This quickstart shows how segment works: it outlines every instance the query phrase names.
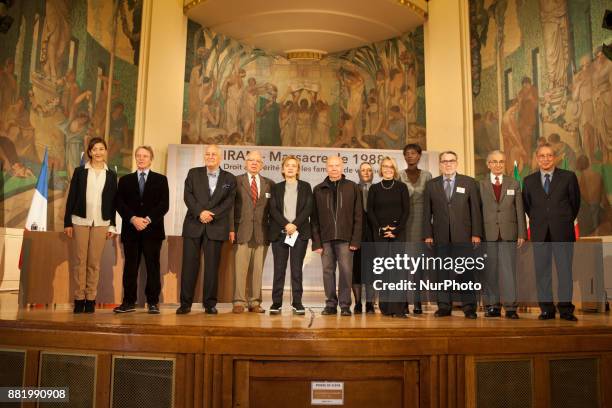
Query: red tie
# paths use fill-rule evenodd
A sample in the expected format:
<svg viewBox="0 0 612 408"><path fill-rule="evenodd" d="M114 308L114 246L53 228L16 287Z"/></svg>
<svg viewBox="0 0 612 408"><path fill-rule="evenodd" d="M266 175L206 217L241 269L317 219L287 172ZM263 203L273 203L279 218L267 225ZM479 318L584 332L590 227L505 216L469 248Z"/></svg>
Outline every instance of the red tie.
<svg viewBox="0 0 612 408"><path fill-rule="evenodd" d="M251 185L251 196L253 203L254 207L255 206L258 198L258 192L255 176L252 176Z"/></svg>
<svg viewBox="0 0 612 408"><path fill-rule="evenodd" d="M494 193L495 193L496 201L498 202L500 201L501 193L501 185L499 181L499 177L497 176L495 176Z"/></svg>

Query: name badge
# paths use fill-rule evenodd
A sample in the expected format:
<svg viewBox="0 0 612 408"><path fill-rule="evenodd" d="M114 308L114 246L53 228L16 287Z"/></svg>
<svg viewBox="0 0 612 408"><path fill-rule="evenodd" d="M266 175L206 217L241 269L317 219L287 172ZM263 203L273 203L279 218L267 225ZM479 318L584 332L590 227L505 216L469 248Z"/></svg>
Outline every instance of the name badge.
<svg viewBox="0 0 612 408"><path fill-rule="evenodd" d="M457 187L456 190L457 193L465 194L465 188L461 187Z"/></svg>
<svg viewBox="0 0 612 408"><path fill-rule="evenodd" d="M265 193L265 197L267 198L271 198L271 194L269 193Z"/></svg>
<svg viewBox="0 0 612 408"><path fill-rule="evenodd" d="M515 194L515 190L511 189L508 189L507 191L507 195L512 196L516 195Z"/></svg>

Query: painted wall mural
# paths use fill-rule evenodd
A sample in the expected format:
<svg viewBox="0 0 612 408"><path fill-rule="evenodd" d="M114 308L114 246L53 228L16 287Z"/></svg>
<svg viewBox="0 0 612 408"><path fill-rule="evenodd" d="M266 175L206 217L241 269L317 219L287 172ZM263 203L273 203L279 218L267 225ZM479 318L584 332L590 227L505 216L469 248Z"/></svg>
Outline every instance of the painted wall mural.
<svg viewBox="0 0 612 408"><path fill-rule="evenodd" d="M486 155L491 150L500 148L506 152L506 174L512 174L515 160L522 178L536 169L535 150L538 144L547 142L553 145L557 153L557 166L576 171L582 192L582 204L578 218L581 235L612 235L612 212L609 205L612 194L612 62L603 55L600 45L612 42L612 31L601 28L605 8L612 9L612 0L470 0L470 23L475 152L477 174L481 177L486 174Z"/></svg>
<svg viewBox="0 0 612 408"><path fill-rule="evenodd" d="M83 151L89 139L95 136L105 137L109 146L109 165L121 174L130 171L136 94L142 5L142 0L23 0L12 3L7 12L14 20L7 32L0 32L0 176L0 226L23 228L45 149L48 149L50 169L48 230L61 230L67 187L74 168L80 164Z"/></svg>
<svg viewBox="0 0 612 408"><path fill-rule="evenodd" d="M400 149L408 142L417 142L425 147L425 113L422 27L400 37L327 56L319 61L290 61L283 57L243 44L189 21L188 34L182 142L195 144L206 143L240 144L247 145L388 148Z"/></svg>

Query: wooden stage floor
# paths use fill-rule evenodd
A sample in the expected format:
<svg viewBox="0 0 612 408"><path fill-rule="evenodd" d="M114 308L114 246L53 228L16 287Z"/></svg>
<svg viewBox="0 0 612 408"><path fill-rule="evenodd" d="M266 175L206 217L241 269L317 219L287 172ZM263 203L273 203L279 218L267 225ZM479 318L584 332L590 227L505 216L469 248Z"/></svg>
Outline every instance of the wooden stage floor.
<svg viewBox="0 0 612 408"><path fill-rule="evenodd" d="M321 315L323 301L320 294L311 292L305 295L304 303L306 308L306 316L294 316L287 301L284 306L282 314L277 316L250 313L232 314L230 304L218 304L219 314L214 316L204 314L200 304L194 304L190 314L177 316L175 312L177 305L162 305L160 315L149 315L144 308L138 308L135 313L118 314L112 313L112 306L97 309L94 315L73 315L69 305L17 309L17 294L0 293L0 327L49 328L72 330L132 332L136 333L203 334L215 329L224 329L238 334L243 331L248 334L280 331L286 335L293 331L303 334L309 332L321 334L328 332L342 331L345 335L353 331L369 336L379 332L387 336L394 333L398 336L420 334L448 336L507 335L604 334L612 334L612 318L609 313L577 313L578 323L559 320L539 321L537 312L521 312L519 320L509 320L502 318L485 318L481 311L476 320L465 319L461 310L454 310L451 318L434 318L435 305L427 306L424 314L418 316L411 314L405 319L387 317L379 313L355 315L349 317ZM264 301L263 306L267 309L271 304Z"/></svg>

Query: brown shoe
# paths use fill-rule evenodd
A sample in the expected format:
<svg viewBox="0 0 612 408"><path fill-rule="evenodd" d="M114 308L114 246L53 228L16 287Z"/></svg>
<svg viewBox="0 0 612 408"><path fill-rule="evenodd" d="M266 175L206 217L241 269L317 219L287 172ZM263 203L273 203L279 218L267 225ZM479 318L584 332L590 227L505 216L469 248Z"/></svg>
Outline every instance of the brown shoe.
<svg viewBox="0 0 612 408"><path fill-rule="evenodd" d="M238 314L243 313L245 309L244 306L240 305L234 305L232 311L232 313L234 313Z"/></svg>
<svg viewBox="0 0 612 408"><path fill-rule="evenodd" d="M261 306L257 305L249 308L249 312L258 313L265 313L265 311Z"/></svg>

